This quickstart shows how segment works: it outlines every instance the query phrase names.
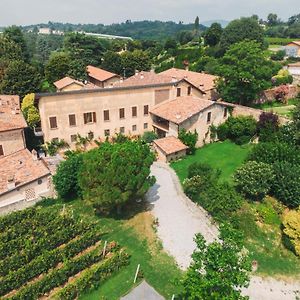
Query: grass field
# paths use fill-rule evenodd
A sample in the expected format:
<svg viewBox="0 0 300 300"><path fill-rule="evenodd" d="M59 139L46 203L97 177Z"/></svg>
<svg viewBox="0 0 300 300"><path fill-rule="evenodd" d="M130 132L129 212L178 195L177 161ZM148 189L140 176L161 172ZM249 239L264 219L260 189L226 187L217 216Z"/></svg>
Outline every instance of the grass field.
<svg viewBox="0 0 300 300"><path fill-rule="evenodd" d="M209 144L199 149L197 149L195 155L188 156L178 161L172 163L171 166L176 172L181 182L187 177L188 169L189 165L195 162L201 162L210 164L214 168L218 168L222 171L220 180L232 182L232 176L234 172L243 162L246 158L251 148L250 145L239 146L229 141L220 142Z"/></svg>
<svg viewBox="0 0 300 300"><path fill-rule="evenodd" d="M107 299L111 300L118 299L132 289L134 286L133 282L136 269L139 263L141 266L141 272L146 281L156 289L160 294L169 299L171 298L173 294L177 294L179 289L176 284L183 274L177 267L173 258L166 254L162 249L160 241L157 239L153 225L153 218L150 212L146 211L143 206L135 205L134 209L130 208L131 214L127 216L125 211L122 219L107 217L99 217L95 215L93 209L85 204L80 200L75 200L66 205L73 210L75 214L87 220L99 222L101 226L107 233L103 236L103 240L115 241L122 245L130 256L130 264L120 269L118 273L110 279L103 283L100 288L80 298L86 300ZM58 201L50 206L57 207L62 207L62 203Z"/></svg>

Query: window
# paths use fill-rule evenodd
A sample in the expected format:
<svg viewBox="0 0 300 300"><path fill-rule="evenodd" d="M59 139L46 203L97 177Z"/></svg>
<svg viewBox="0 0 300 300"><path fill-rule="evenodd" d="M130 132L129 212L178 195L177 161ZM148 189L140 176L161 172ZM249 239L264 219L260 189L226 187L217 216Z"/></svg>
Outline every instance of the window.
<svg viewBox="0 0 300 300"><path fill-rule="evenodd" d="M177 88L177 97L180 97L181 95L181 88Z"/></svg>
<svg viewBox="0 0 300 300"><path fill-rule="evenodd" d="M137 117L137 107L135 106L136 107L132 107L132 117Z"/></svg>
<svg viewBox="0 0 300 300"><path fill-rule="evenodd" d="M144 114L145 116L149 114L149 106L148 105L144 105Z"/></svg>
<svg viewBox="0 0 300 300"><path fill-rule="evenodd" d="M224 109L224 118L226 118L228 113L228 110L226 106Z"/></svg>
<svg viewBox="0 0 300 300"><path fill-rule="evenodd" d="M123 134L125 133L125 127L120 127L120 133Z"/></svg>
<svg viewBox="0 0 300 300"><path fill-rule="evenodd" d="M71 142L73 143L77 142L77 135L75 134L76 135L71 135Z"/></svg>
<svg viewBox="0 0 300 300"><path fill-rule="evenodd" d="M192 87L190 85L187 89L187 95L191 95Z"/></svg>
<svg viewBox="0 0 300 300"><path fill-rule="evenodd" d="M111 130L107 129L105 130L104 131L104 135L106 136L110 136L110 131Z"/></svg>
<svg viewBox="0 0 300 300"><path fill-rule="evenodd" d="M96 113L94 112L86 112L88 113L84 113L84 124L92 123L96 123Z"/></svg>
<svg viewBox="0 0 300 300"><path fill-rule="evenodd" d="M56 129L57 127L57 118L55 117L49 117L50 127L52 129Z"/></svg>
<svg viewBox="0 0 300 300"><path fill-rule="evenodd" d="M70 114L69 117L69 125L72 126L76 126L76 118L75 114Z"/></svg>
<svg viewBox="0 0 300 300"><path fill-rule="evenodd" d="M3 146L1 144L0 146L0 156L3 156L4 154Z"/></svg>
<svg viewBox="0 0 300 300"><path fill-rule="evenodd" d="M148 123L144 123L144 129L148 129Z"/></svg>
<svg viewBox="0 0 300 300"><path fill-rule="evenodd" d="M52 137L52 142L56 142L55 143L59 142L59 138L57 137L53 138Z"/></svg>
<svg viewBox="0 0 300 300"><path fill-rule="evenodd" d="M42 184L43 180L42 182L42 179L38 179L38 185Z"/></svg>
<svg viewBox="0 0 300 300"><path fill-rule="evenodd" d="M211 121L211 112L208 112L207 117L207 123L210 123Z"/></svg>
<svg viewBox="0 0 300 300"><path fill-rule="evenodd" d="M137 129L137 125L133 125L132 127L132 131L136 131Z"/></svg>
<svg viewBox="0 0 300 300"><path fill-rule="evenodd" d="M36 191L32 188L25 190L25 196L27 201L34 200L36 197L35 192Z"/></svg>
<svg viewBox="0 0 300 300"><path fill-rule="evenodd" d="M124 108L120 108L119 111L119 117L120 119L124 119L125 117L125 109Z"/></svg>
<svg viewBox="0 0 300 300"><path fill-rule="evenodd" d="M104 112L104 121L109 121L110 119L109 114L109 110L104 110L103 114Z"/></svg>
<svg viewBox="0 0 300 300"><path fill-rule="evenodd" d="M88 134L88 137L90 140L94 138L94 134L91 130Z"/></svg>

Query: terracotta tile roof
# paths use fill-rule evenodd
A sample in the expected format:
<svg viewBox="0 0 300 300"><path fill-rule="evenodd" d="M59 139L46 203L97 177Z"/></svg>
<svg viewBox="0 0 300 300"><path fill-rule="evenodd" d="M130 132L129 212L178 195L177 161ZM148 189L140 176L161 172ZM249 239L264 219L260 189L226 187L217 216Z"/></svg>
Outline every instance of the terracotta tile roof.
<svg viewBox="0 0 300 300"><path fill-rule="evenodd" d="M65 77L53 83L56 87L56 88L60 90L74 83L78 84L79 85L83 86L85 85L81 82L69 77Z"/></svg>
<svg viewBox="0 0 300 300"><path fill-rule="evenodd" d="M26 122L20 110L20 105L19 96L4 95L0 95L0 132L5 131L13 130L17 129L26 128L27 126Z"/></svg>
<svg viewBox="0 0 300 300"><path fill-rule="evenodd" d="M180 140L173 136L169 136L169 137L162 138L160 139L154 140L154 144L158 147L167 155L172 154L176 152L188 149L188 147L180 141Z"/></svg>
<svg viewBox="0 0 300 300"><path fill-rule="evenodd" d="M288 44L294 44L298 46L300 46L300 41L293 41Z"/></svg>
<svg viewBox="0 0 300 300"><path fill-rule="evenodd" d="M113 85L116 87L125 87L145 85L149 85L162 84L176 82L180 81L180 79L174 79L172 76L157 74L152 71L148 72L144 71L142 71L128 78L122 82L119 82Z"/></svg>
<svg viewBox="0 0 300 300"><path fill-rule="evenodd" d="M167 102L164 102L153 107L150 111L150 113L167 120L172 122L176 124L180 124L194 115L198 113L208 107L216 103L207 99L200 98L196 98L192 96L183 96Z"/></svg>
<svg viewBox="0 0 300 300"><path fill-rule="evenodd" d="M88 76L89 76L97 80L102 82L107 80L111 78L116 76L119 77L119 75L115 74L105 70L89 65L88 67L87 65L87 70Z"/></svg>
<svg viewBox="0 0 300 300"><path fill-rule="evenodd" d="M288 67L300 67L300 62L298 62L294 63L288 64Z"/></svg>
<svg viewBox="0 0 300 300"><path fill-rule="evenodd" d="M183 79L185 79L191 83L195 86L206 91L210 90L216 87L214 82L217 78L218 77L210 74L202 73L200 73L186 70L174 68L165 71L158 74L170 76L177 78L178 80Z"/></svg>
<svg viewBox="0 0 300 300"><path fill-rule="evenodd" d="M16 188L22 185L50 174L50 172L46 166L44 165L42 161L33 159L33 155L30 153L28 149L24 149L4 157L0 158L0 194L8 191L7 184L9 180L13 179L15 183Z"/></svg>

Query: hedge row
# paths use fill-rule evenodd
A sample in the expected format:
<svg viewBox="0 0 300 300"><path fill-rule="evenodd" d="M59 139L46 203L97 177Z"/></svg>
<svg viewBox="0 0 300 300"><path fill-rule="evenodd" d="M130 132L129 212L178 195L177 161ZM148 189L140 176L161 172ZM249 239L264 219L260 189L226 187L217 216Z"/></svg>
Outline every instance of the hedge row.
<svg viewBox="0 0 300 300"><path fill-rule="evenodd" d="M90 289L94 289L100 286L102 282L108 279L113 273L117 271L123 266L127 265L129 262L129 257L126 253L122 251L116 253L103 262L96 264L82 272L79 277L75 279L72 283L68 284L57 293L54 297L54 299L65 300L70 300L77 299L81 295L85 293Z"/></svg>
<svg viewBox="0 0 300 300"><path fill-rule="evenodd" d="M87 232L82 238L72 241L62 248L57 248L53 250L44 253L33 260L28 264L20 268L16 272L11 272L0 281L0 296L4 295L12 290L17 289L30 280L35 277L41 274L46 272L50 269L55 267L58 263L62 262L66 259L68 259L81 252L88 247L94 244L100 239L102 233L96 228L95 230Z"/></svg>
<svg viewBox="0 0 300 300"><path fill-rule="evenodd" d="M69 260L64 263L63 267L59 269L55 269L51 271L39 280L31 284L27 285L16 292L13 296L7 297L5 299L21 300L36 299L41 296L50 291L54 288L60 286L66 282L67 282L69 277L73 276L81 271L102 260L103 258L102 251L103 245L97 247L93 250L83 255ZM112 244L108 247L108 251L115 250L117 249L116 244Z"/></svg>

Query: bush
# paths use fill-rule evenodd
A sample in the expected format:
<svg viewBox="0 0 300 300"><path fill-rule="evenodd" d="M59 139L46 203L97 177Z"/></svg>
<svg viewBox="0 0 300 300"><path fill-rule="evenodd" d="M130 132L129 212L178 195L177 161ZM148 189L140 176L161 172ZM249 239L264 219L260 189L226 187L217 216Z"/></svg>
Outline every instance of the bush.
<svg viewBox="0 0 300 300"><path fill-rule="evenodd" d="M275 197L286 205L291 208L297 208L300 204L300 166L292 163L283 161L284 162L278 162L274 163L273 167L275 175L275 179L273 181L272 188L272 192Z"/></svg>
<svg viewBox="0 0 300 300"><path fill-rule="evenodd" d="M277 51L271 54L270 58L273 60L278 61L282 61L284 59L285 55L285 51L284 50L280 50L278 51Z"/></svg>
<svg viewBox="0 0 300 300"><path fill-rule="evenodd" d="M188 132L184 129L181 129L179 132L178 138L187 146L190 148L187 151L188 154L194 154L196 149L196 145L198 138L198 134L195 129L195 131L194 133L190 132Z"/></svg>
<svg viewBox="0 0 300 300"><path fill-rule="evenodd" d="M209 188L205 191L201 193L199 198L198 203L204 208L215 218L219 221L223 222L229 218L233 212L237 211L241 207L242 199L240 195L236 192L234 188L227 183L223 183L214 185Z"/></svg>
<svg viewBox="0 0 300 300"><path fill-rule="evenodd" d="M296 254L296 255L300 256L300 209L296 210L292 210L285 214L283 220L283 229L285 245L290 249L292 249Z"/></svg>
<svg viewBox="0 0 300 300"><path fill-rule="evenodd" d="M238 169L235 174L234 179L238 190L247 197L256 200L260 200L270 191L271 187L274 177L274 173L271 165L261 162L249 161Z"/></svg>
<svg viewBox="0 0 300 300"><path fill-rule="evenodd" d="M221 140L229 139L238 144L244 144L250 141L251 138L256 134L257 130L257 123L253 117L249 116L240 116L236 117L229 117L225 123L219 126L217 130L218 134L218 138Z"/></svg>
<svg viewBox="0 0 300 300"><path fill-rule="evenodd" d="M71 153L68 158L60 163L57 169L56 173L53 177L53 181L54 185L59 197L63 199L67 200L81 196L81 189L78 182L79 170L82 164L83 160L83 154Z"/></svg>
<svg viewBox="0 0 300 300"><path fill-rule="evenodd" d="M257 125L257 129L259 136L259 140L265 142L274 140L274 133L278 131L279 127L279 119L278 115L271 112L263 112L260 116Z"/></svg>
<svg viewBox="0 0 300 300"><path fill-rule="evenodd" d="M196 201L197 201L198 198L200 193L205 187L205 178L201 176L197 175L190 178L185 179L183 183L183 188L185 193L191 200Z"/></svg>
<svg viewBox="0 0 300 300"><path fill-rule="evenodd" d="M158 138L157 132L156 134L154 131L145 131L147 132L143 132L145 133L143 134L141 139L146 143L152 143L153 141L154 140Z"/></svg>

